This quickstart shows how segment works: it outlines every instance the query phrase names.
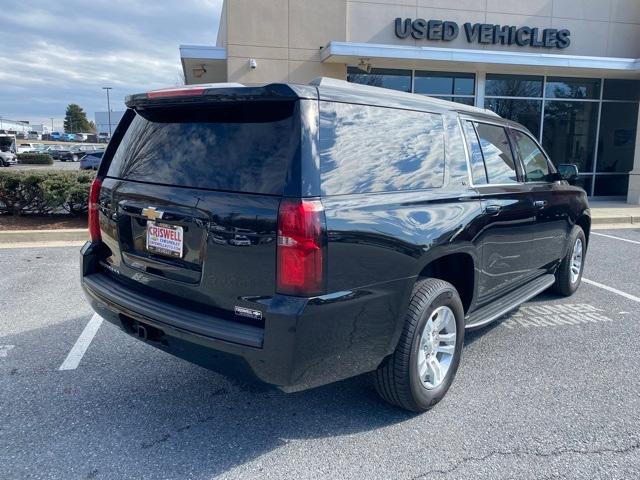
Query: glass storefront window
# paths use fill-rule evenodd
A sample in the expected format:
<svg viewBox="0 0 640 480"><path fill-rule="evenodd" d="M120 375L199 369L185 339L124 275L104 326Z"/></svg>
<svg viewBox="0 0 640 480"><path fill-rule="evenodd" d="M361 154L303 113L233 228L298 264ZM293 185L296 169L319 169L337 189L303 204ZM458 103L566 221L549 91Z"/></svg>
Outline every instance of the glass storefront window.
<svg viewBox="0 0 640 480"><path fill-rule="evenodd" d="M542 97L543 93L543 87L544 77L540 76L520 75L494 74L486 74L485 96L530 97Z"/></svg>
<svg viewBox="0 0 640 480"><path fill-rule="evenodd" d="M616 79L605 79L604 83L603 98L605 100L621 100L636 101L640 100L640 81L636 80Z"/></svg>
<svg viewBox="0 0 640 480"><path fill-rule="evenodd" d="M638 112L638 103L603 102L601 114L597 162L597 172L606 172L625 173L633 170Z"/></svg>
<svg viewBox="0 0 640 480"><path fill-rule="evenodd" d="M542 143L544 148L549 154L554 164L569 163L577 164L580 172L591 172L593 168L593 162L595 149L598 114L598 102L558 101L546 101L544 113L543 138Z"/></svg>
<svg viewBox="0 0 640 480"><path fill-rule="evenodd" d="M626 196L628 191L629 175L595 175L595 187L594 196Z"/></svg>
<svg viewBox="0 0 640 480"><path fill-rule="evenodd" d="M593 194L592 189L593 175L580 175L577 180L573 182L573 184L582 188L585 190L588 196L592 196Z"/></svg>
<svg viewBox="0 0 640 480"><path fill-rule="evenodd" d="M412 76L411 70L381 69L374 68L368 73L356 67L348 67L347 76L347 81L354 83L362 84L407 92L411 92Z"/></svg>
<svg viewBox="0 0 640 480"><path fill-rule="evenodd" d="M415 77L414 92L429 95L466 95L473 96L475 93L475 75L471 73L430 72L422 71L415 71Z"/></svg>
<svg viewBox="0 0 640 480"><path fill-rule="evenodd" d="M596 100L600 98L600 79L579 78L547 77L545 92L546 98L561 98L584 99L594 99Z"/></svg>
<svg viewBox="0 0 640 480"><path fill-rule="evenodd" d="M501 99L485 99L485 108L490 109L502 117L515 121L525 126L538 139L540 135L540 125L542 110L542 100L523 100Z"/></svg>

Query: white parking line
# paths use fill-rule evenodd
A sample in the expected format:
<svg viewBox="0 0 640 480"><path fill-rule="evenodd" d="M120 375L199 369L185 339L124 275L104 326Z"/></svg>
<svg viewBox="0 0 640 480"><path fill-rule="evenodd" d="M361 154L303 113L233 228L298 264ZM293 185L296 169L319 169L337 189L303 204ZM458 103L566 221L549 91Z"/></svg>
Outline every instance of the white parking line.
<svg viewBox="0 0 640 480"><path fill-rule="evenodd" d="M103 320L98 314L94 314L80 335L64 361L58 370L73 370L77 368L95 335L102 324Z"/></svg>
<svg viewBox="0 0 640 480"><path fill-rule="evenodd" d="M634 301L640 303L640 298L630 294L606 285L584 278L581 278L583 282L600 288L611 292L629 299Z"/></svg>
<svg viewBox="0 0 640 480"><path fill-rule="evenodd" d="M601 236L626 242L640 245L640 241L636 241L623 238L614 236L613 235L603 234L595 232L592 232L593 235Z"/></svg>

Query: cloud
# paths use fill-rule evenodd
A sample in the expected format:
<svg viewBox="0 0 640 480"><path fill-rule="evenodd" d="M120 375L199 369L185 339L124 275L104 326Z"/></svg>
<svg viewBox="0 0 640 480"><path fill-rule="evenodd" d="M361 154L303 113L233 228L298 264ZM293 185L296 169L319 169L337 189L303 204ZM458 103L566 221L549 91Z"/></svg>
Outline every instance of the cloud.
<svg viewBox="0 0 640 480"><path fill-rule="evenodd" d="M179 84L182 76L178 44L215 45L222 0L183 0L179 2L138 0L67 0L63 2L27 1L8 0L3 5L4 14L0 37L0 116L17 120L29 120L33 123L50 123L49 117L54 117L56 128L60 128L66 105L70 103L79 103L92 120L95 111L106 111L106 98L101 86L111 86L112 110L124 109L124 97L129 94Z"/></svg>

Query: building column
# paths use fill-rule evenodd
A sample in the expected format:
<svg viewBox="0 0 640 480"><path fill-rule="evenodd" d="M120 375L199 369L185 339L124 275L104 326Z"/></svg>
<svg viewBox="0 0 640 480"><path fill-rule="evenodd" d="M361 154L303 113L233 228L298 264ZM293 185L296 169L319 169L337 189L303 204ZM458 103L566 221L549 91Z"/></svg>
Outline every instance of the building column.
<svg viewBox="0 0 640 480"><path fill-rule="evenodd" d="M629 184L627 199L627 203L635 205L640 205L640 115L639 113L636 133L636 137L634 157L634 167L630 173Z"/></svg>
<svg viewBox="0 0 640 480"><path fill-rule="evenodd" d="M484 105L486 74L483 70L482 72L476 71L476 76L475 107L485 108Z"/></svg>

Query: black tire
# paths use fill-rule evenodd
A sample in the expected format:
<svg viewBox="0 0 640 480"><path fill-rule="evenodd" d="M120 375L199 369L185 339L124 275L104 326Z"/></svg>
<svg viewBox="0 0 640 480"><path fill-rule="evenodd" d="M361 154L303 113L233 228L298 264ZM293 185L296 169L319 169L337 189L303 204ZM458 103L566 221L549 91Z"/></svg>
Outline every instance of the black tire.
<svg viewBox="0 0 640 480"><path fill-rule="evenodd" d="M584 268L584 262L587 244L585 234L581 227L576 225L573 228L567 244L568 245L566 254L557 270L555 274L556 279L553 288L554 292L563 296L569 296L573 295L580 285ZM579 239L582 243L582 259L579 274L576 279L572 275L572 258L575 246Z"/></svg>
<svg viewBox="0 0 640 480"><path fill-rule="evenodd" d="M375 373L375 386L380 396L389 403L414 412L423 412L430 409L442 399L448 390L455 376L460 361L464 339L464 310L458 293L452 285L442 280L430 278L417 282L406 314L403 330L394 353L383 362ZM448 371L439 385L431 389L426 388L418 375L418 354L420 339L427 322L437 308L443 306L449 307L454 314L456 330L455 348Z"/></svg>

